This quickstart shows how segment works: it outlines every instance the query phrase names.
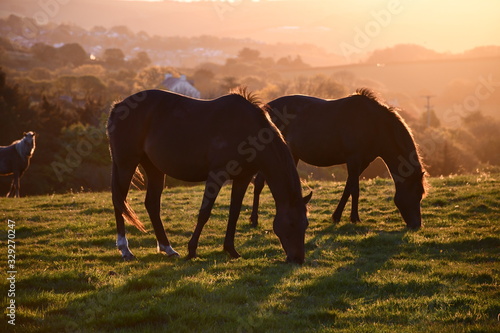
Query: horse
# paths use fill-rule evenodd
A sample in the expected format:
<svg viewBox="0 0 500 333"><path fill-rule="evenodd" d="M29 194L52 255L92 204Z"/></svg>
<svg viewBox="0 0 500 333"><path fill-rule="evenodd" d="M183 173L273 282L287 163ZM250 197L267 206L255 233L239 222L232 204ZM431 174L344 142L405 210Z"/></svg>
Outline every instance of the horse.
<svg viewBox="0 0 500 333"><path fill-rule="evenodd" d="M23 138L15 141L8 146L0 146L0 175L5 176L13 175L13 178L9 192L7 193L7 197L20 197L20 180L24 173L28 168L30 164L30 160L35 150L35 132L30 131L23 133Z"/></svg>
<svg viewBox="0 0 500 333"><path fill-rule="evenodd" d="M198 215L196 227L188 244L188 259L196 257L196 251L202 230L209 218L216 198L223 184L232 179L232 188L228 222L223 249L233 258L241 257L234 247L235 230L245 192L254 175L260 170L265 175L275 200L276 214L273 223L273 230L278 237L286 254L286 262L304 263L305 251L305 232L308 225L306 204L311 195L302 199L300 179L290 152L281 134L264 110L258 106L255 96L245 91L234 92L213 100L200 100L161 90L147 90L131 95L113 106L109 116L107 128L112 160L112 197L117 228L117 246L124 260L130 260L134 258L125 235L124 219L142 231L146 231L144 226L126 200L131 181L136 172L137 166L141 165L147 177L147 188L145 203L157 240L157 250L171 256L180 256L170 244L160 217L160 201L165 175L184 181L195 182L206 181L201 207Z"/></svg>
<svg viewBox="0 0 500 333"><path fill-rule="evenodd" d="M354 223L360 221L358 210L359 188L359 176L375 158L382 157L391 174L396 188L394 201L408 228L417 229L422 226L420 203L427 190L426 174L420 154L410 129L394 107L389 106L378 99L372 90L364 88L347 97L335 100L328 100L302 95L283 96L268 103L268 109L275 124L282 132L289 146L296 164L300 160L315 166L329 166L347 163L348 176L342 196L332 216L333 222L340 222L342 213L348 199L352 197L350 220ZM254 182L254 195L253 208L250 221L253 226L258 226L258 214L259 196L264 185L264 175L258 174Z"/></svg>

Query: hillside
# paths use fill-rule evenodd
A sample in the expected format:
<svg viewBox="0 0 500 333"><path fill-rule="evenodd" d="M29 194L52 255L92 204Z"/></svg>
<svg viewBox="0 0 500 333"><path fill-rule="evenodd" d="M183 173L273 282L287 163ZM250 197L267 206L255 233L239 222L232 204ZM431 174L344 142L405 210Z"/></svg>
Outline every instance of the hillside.
<svg viewBox="0 0 500 333"><path fill-rule="evenodd" d="M418 62L425 61L448 60L474 59L481 58L500 58L500 46L488 46L478 47L458 54L446 53L442 53L414 44L400 44L389 48L374 50L365 62L372 64L380 64L404 62Z"/></svg>
<svg viewBox="0 0 500 333"><path fill-rule="evenodd" d="M130 201L151 232L144 234L127 225L130 246L138 260L123 263L115 246L115 225L110 193L75 193L27 197L16 200L0 198L3 237L0 243L5 252L9 247L10 270L5 267L0 286L4 292L3 305L13 304L0 323L1 332L13 331L7 320L14 320L17 331L28 332L113 331L128 332L146 331L263 332L446 332L497 332L500 309L500 227L498 223L500 187L500 173L479 173L469 175L430 179L432 190L422 204L425 227L418 231L407 231L392 201L393 185L391 181L380 179L361 182L360 212L363 222L355 225L344 221L335 226L331 221L332 206L340 196L344 184L331 182L310 182L303 187L313 190L306 241L306 263L302 266L284 264L285 255L272 229L274 206L270 193L265 189L262 197L261 224L257 229L250 228L248 222L251 199L247 194L236 236L236 246L243 257L232 261L222 250L230 193L228 187L224 187L200 239L199 258L190 261L171 259L156 253L156 244L143 204L144 192L132 191ZM202 193L202 186L166 188L162 201L165 226L174 247L184 256L194 225Z"/></svg>
<svg viewBox="0 0 500 333"><path fill-rule="evenodd" d="M432 106L437 115L443 118L443 126L448 122L456 121L458 116L465 116L471 111L479 109L495 117L500 117L500 92L498 81L500 77L500 56L485 58L468 58L458 57L451 59L408 61L404 58L397 62L384 62L364 63L353 65L313 68L298 70L290 70L283 74L284 78L303 77L313 77L317 75L332 76L340 82L345 82L353 86L368 86L383 93L384 98L393 104L418 114L422 113L425 109L426 102L423 95L432 95ZM455 113L455 117L450 117L451 113ZM454 119L446 119L447 116ZM392 57L386 58L390 61Z"/></svg>

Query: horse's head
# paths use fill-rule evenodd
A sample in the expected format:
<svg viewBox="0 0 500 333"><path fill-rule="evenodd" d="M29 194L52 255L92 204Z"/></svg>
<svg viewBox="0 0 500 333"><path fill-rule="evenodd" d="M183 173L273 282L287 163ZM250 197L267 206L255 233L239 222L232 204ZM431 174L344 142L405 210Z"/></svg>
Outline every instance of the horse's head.
<svg viewBox="0 0 500 333"><path fill-rule="evenodd" d="M396 182L396 195L395 193L394 201L403 218L406 223L408 228L413 229L419 229L422 224L420 203L426 192L425 173L415 172L413 175L403 180Z"/></svg>
<svg viewBox="0 0 500 333"><path fill-rule="evenodd" d="M33 154L36 145L35 140L36 133L32 131L31 131L23 133L25 134L22 140L26 154L30 156Z"/></svg>
<svg viewBox="0 0 500 333"><path fill-rule="evenodd" d="M305 232L308 226L307 211L306 205L312 196L312 192L307 196L302 199L304 200L297 200L284 207L278 207L273 226L274 231L280 240L282 246L286 253L287 257L286 261L292 263L303 264L305 257L305 248L304 244L305 240Z"/></svg>

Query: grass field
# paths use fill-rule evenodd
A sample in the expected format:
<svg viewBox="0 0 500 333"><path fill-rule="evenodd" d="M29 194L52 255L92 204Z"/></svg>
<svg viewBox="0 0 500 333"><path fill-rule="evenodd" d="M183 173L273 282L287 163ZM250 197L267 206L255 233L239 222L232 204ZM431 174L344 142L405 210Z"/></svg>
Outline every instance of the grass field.
<svg viewBox="0 0 500 333"><path fill-rule="evenodd" d="M249 227L251 195L246 196L236 235L236 246L243 258L232 260L221 250L229 204L229 187L225 187L202 234L197 258L193 260L173 259L156 253L156 242L143 205L144 191L131 191L130 201L150 231L146 235L128 226L130 246L138 260L123 263L115 245L115 222L109 193L73 193L0 200L2 263L1 288L4 312L0 325L0 332L357 332L500 332L500 174L483 174L430 179L432 189L423 203L424 228L418 231L407 231L392 201L393 185L391 180L379 179L361 182L360 215L364 222L354 225L348 222L348 211L340 224L332 224L330 216L343 188L343 183L311 182L303 187L315 191L310 204L310 225L306 235L306 263L301 266L284 263L285 255L272 229L274 205L267 188L262 195L261 225L256 229ZM202 186L165 189L163 196L163 214L166 228L174 247L184 257L187 253L187 243L193 230L202 193ZM11 310L5 308L15 300L15 326L9 324ZM15 262L8 262L8 248L15 257ZM8 273L13 267L17 273Z"/></svg>

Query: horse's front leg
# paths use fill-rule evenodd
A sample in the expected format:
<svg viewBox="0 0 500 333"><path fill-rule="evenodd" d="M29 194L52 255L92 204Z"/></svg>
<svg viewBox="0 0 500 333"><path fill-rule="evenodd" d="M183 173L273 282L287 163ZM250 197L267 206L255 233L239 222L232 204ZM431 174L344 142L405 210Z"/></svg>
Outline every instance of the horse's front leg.
<svg viewBox="0 0 500 333"><path fill-rule="evenodd" d="M14 192L14 184L15 180L13 179L11 183L11 185L9 191L6 196L7 198L8 196L8 198L13 196Z"/></svg>
<svg viewBox="0 0 500 333"><path fill-rule="evenodd" d="M199 212L197 224L192 236L188 244L188 254L187 259L195 258L200 235L204 226L210 217L212 208L220 190L222 185L214 176L217 173L210 172L209 176L206 182L202 204Z"/></svg>
<svg viewBox="0 0 500 333"><path fill-rule="evenodd" d="M259 198L263 188L265 184L265 179L262 173L259 172L256 176L254 182L254 194L252 210L250 220L251 224L254 228L258 226L258 218L259 202Z"/></svg>
<svg viewBox="0 0 500 333"><path fill-rule="evenodd" d="M352 201L350 218L352 223L360 222L358 203L359 205L359 180L360 176L363 172L368 166L372 161L362 161L359 165L355 165L349 173L353 172L356 176L352 181L353 183L351 189L351 195Z"/></svg>
<svg viewBox="0 0 500 333"><path fill-rule="evenodd" d="M8 193L7 192L7 197L19 197L19 175L16 173L14 173L13 176L13 180L12 180L10 189Z"/></svg>
<svg viewBox="0 0 500 333"><path fill-rule="evenodd" d="M16 190L15 193L15 197L20 198L20 181L21 177L19 174L15 179Z"/></svg>
<svg viewBox="0 0 500 333"><path fill-rule="evenodd" d="M241 209L243 198L250 182L251 176L249 177L244 177L233 180L230 208L229 216L225 239L224 244L224 250L233 258L238 258L240 257L239 253L235 250L234 244L234 240L237 222Z"/></svg>

